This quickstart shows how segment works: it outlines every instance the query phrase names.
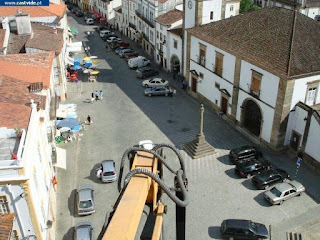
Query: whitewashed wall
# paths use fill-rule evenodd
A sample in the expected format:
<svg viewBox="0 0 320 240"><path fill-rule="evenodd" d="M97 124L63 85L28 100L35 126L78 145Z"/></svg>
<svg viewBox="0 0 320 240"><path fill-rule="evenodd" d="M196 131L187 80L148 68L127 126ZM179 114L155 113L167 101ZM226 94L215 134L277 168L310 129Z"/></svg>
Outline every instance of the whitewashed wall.
<svg viewBox="0 0 320 240"><path fill-rule="evenodd" d="M275 107L276 103L279 83L279 77L276 76L252 64L242 60L241 65L240 78L240 82L239 84L240 88L247 92L250 92L250 88L252 77L252 70L254 70L262 74L261 88L260 96L260 100L272 106L273 107Z"/></svg>
<svg viewBox="0 0 320 240"><path fill-rule="evenodd" d="M320 75L315 75L317 76L306 77L308 78L303 78L295 80L293 93L292 98L291 105L290 109L291 109L300 101L304 103L305 103L305 101L307 90L307 84L316 80L318 80L320 79ZM318 89L316 99L316 103L320 103L320 95L319 82L317 87Z"/></svg>
<svg viewBox="0 0 320 240"><path fill-rule="evenodd" d="M210 22L217 21L221 20L221 9L222 1L220 0L216 1L204 1L203 4L202 20L202 24L205 24ZM213 10L213 18L214 19L210 20L210 14Z"/></svg>
<svg viewBox="0 0 320 240"><path fill-rule="evenodd" d="M234 16L239 15L240 3L240 1L236 2L228 2L226 3L225 18L228 18ZM233 6L233 11L231 11L231 6Z"/></svg>
<svg viewBox="0 0 320 240"><path fill-rule="evenodd" d="M301 146L302 142L302 138L304 134L306 123L304 120L308 115L307 111L297 106L296 106L294 111L291 111L289 117L286 133L285 141L284 144L285 146L290 144L291 135L293 130L302 136L300 140L299 147Z"/></svg>
<svg viewBox="0 0 320 240"><path fill-rule="evenodd" d="M188 5L188 1L185 1L185 17L186 15L185 24L184 22L185 25L186 30L187 28L191 28L195 26L195 7L196 1L194 0L190 0L192 3L192 7L193 5L192 9L189 9Z"/></svg>
<svg viewBox="0 0 320 240"><path fill-rule="evenodd" d="M168 44L170 53L169 62L169 69L171 70L172 68L171 63L171 59L173 55L175 55L179 58L180 64L180 68L182 65L182 39L178 36L169 32L168 33ZM177 49L175 48L174 47L174 41L177 41L178 43Z"/></svg>
<svg viewBox="0 0 320 240"><path fill-rule="evenodd" d="M310 126L309 133L306 145L305 152L319 162L320 162L320 151L319 142L320 130L320 126L318 122L315 118L316 117L312 116Z"/></svg>

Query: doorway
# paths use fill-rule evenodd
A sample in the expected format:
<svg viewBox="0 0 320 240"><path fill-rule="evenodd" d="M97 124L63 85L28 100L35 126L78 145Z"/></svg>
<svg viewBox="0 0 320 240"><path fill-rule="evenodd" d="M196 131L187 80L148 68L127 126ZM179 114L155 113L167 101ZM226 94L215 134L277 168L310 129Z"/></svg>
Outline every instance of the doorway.
<svg viewBox="0 0 320 240"><path fill-rule="evenodd" d="M196 93L197 91L197 79L194 77L192 77L192 91Z"/></svg>
<svg viewBox="0 0 320 240"><path fill-rule="evenodd" d="M221 107L220 105L221 111L225 114L227 114L228 110L228 98L227 98L223 96L221 96Z"/></svg>
<svg viewBox="0 0 320 240"><path fill-rule="evenodd" d="M262 116L260 108L255 101L251 100L249 100L244 103L244 104L242 112L242 123L243 127L250 131L253 134L258 137L260 136L262 119Z"/></svg>
<svg viewBox="0 0 320 240"><path fill-rule="evenodd" d="M292 131L291 139L290 142L290 146L293 150L297 151L299 146L301 135L294 131Z"/></svg>

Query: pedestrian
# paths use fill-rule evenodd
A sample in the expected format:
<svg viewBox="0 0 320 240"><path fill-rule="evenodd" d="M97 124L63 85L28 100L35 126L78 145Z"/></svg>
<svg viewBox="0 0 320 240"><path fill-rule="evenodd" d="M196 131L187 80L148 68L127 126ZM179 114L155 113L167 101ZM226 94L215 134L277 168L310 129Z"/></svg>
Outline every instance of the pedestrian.
<svg viewBox="0 0 320 240"><path fill-rule="evenodd" d="M172 97L175 98L176 96L176 89L174 88L172 93Z"/></svg>
<svg viewBox="0 0 320 240"><path fill-rule="evenodd" d="M104 99L103 98L103 92L104 91L100 90L100 100Z"/></svg>
<svg viewBox="0 0 320 240"><path fill-rule="evenodd" d="M188 84L186 80L183 80L183 89L186 90L187 90L187 86Z"/></svg>
<svg viewBox="0 0 320 240"><path fill-rule="evenodd" d="M99 99L99 94L97 90L96 89L94 96L95 94L95 100L98 101Z"/></svg>
<svg viewBox="0 0 320 240"><path fill-rule="evenodd" d="M91 102L92 104L95 98L94 97L94 93L92 93L91 96Z"/></svg>
<svg viewBox="0 0 320 240"><path fill-rule="evenodd" d="M178 79L180 82L182 74L180 73L182 72L178 71Z"/></svg>
<svg viewBox="0 0 320 240"><path fill-rule="evenodd" d="M91 125L92 121L91 122L91 117L88 115L87 119L88 123L88 125Z"/></svg>

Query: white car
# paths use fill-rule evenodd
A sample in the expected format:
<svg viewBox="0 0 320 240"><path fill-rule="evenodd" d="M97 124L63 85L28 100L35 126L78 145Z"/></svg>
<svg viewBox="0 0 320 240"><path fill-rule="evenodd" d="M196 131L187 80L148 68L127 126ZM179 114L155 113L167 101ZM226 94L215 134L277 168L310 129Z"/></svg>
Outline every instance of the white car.
<svg viewBox="0 0 320 240"><path fill-rule="evenodd" d="M168 86L169 84L170 83L166 80L161 78L154 78L152 79L145 80L142 82L142 86L147 87L162 86Z"/></svg>
<svg viewBox="0 0 320 240"><path fill-rule="evenodd" d="M115 40L121 41L121 39L113 36L112 36L108 38L107 41L109 43L113 42Z"/></svg>
<svg viewBox="0 0 320 240"><path fill-rule="evenodd" d="M88 18L86 21L86 24L91 25L95 24L94 23L94 20L92 18Z"/></svg>
<svg viewBox="0 0 320 240"><path fill-rule="evenodd" d="M109 30L101 30L99 34L101 38L105 36L106 35L111 34L111 31Z"/></svg>

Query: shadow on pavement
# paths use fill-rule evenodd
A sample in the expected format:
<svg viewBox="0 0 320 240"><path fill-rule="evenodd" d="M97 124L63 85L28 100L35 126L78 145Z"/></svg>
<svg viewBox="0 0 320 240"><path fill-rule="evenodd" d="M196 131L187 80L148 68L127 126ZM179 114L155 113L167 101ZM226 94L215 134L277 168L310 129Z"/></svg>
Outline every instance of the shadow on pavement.
<svg viewBox="0 0 320 240"><path fill-rule="evenodd" d="M94 182L94 183L101 184L105 184L107 183L103 183L96 175L96 169L100 167L100 163L96 163L90 171L90 175L87 177L85 177L85 178L90 180Z"/></svg>
<svg viewBox="0 0 320 240"><path fill-rule="evenodd" d="M230 166L235 164L232 164L234 163L229 160L229 156L227 154L222 156L217 157L217 161L218 160L222 163L226 165L230 165Z"/></svg>
<svg viewBox="0 0 320 240"><path fill-rule="evenodd" d="M71 227L63 237L62 240L70 240L74 238L74 227Z"/></svg>
<svg viewBox="0 0 320 240"><path fill-rule="evenodd" d="M227 175L231 178L236 179L240 179L240 177L235 173L234 168L233 169L229 169L225 171L226 175Z"/></svg>
<svg viewBox="0 0 320 240"><path fill-rule="evenodd" d="M210 226L208 229L208 236L209 234L210 238L217 239L221 239L220 228L221 227L215 226Z"/></svg>
<svg viewBox="0 0 320 240"><path fill-rule="evenodd" d="M254 198L255 201L260 205L264 207L269 207L273 206L264 198L263 192L259 194L255 197Z"/></svg>
<svg viewBox="0 0 320 240"><path fill-rule="evenodd" d="M73 189L71 192L70 197L68 199L68 208L70 213L70 217L71 216L75 217L76 215L75 210L76 212L75 206L76 202L75 204L76 189Z"/></svg>
<svg viewBox="0 0 320 240"><path fill-rule="evenodd" d="M257 189L253 184L251 180L252 179L248 179L242 182L242 184L243 186L250 190L257 190Z"/></svg>

